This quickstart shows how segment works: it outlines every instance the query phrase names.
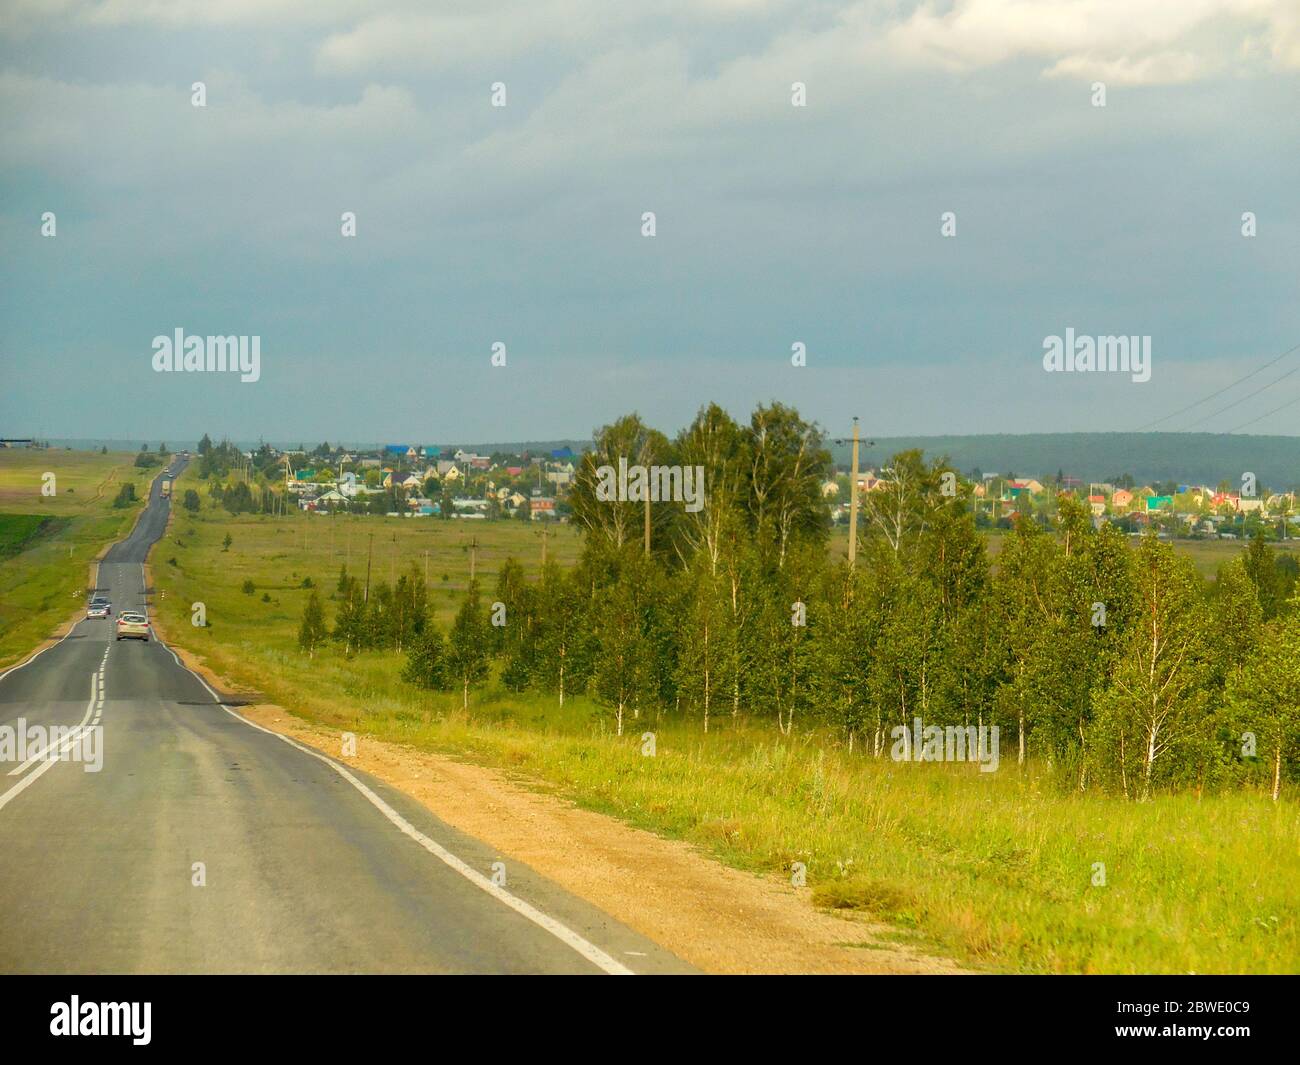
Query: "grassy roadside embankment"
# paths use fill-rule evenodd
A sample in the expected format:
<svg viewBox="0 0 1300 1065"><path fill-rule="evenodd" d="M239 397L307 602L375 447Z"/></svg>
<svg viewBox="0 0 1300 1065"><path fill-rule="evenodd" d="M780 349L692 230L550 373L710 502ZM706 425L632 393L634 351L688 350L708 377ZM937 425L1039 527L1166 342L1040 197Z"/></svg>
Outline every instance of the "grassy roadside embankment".
<svg viewBox="0 0 1300 1065"><path fill-rule="evenodd" d="M230 516L212 509L203 490L204 509L195 516L180 509L151 559L158 613L169 640L195 654L219 675L310 722L510 770L543 788L662 835L689 841L730 866L788 880L792 862L806 863L810 902L865 911L893 925L900 940L999 972L1300 972L1300 810L1292 796L1277 804L1251 792L1204 798L1166 796L1142 805L1105 797L1063 795L1034 767L1021 774L1009 760L996 773L980 774L967 766L879 763L813 732L786 739L764 721L722 721L704 737L696 721L642 720L616 739L602 710L586 698L571 699L561 712L549 695L513 695L491 682L472 696L469 714L459 712L459 696L418 692L398 680L402 655L378 652L348 660L333 645L309 660L295 645L309 577L329 603L342 562L361 575L372 535L374 580L428 560L429 586L440 624L446 625L468 578L471 539L478 539L477 572L490 592L501 560L514 554L534 576L541 560L538 529L524 524L368 518ZM575 558L580 544L571 529L554 529L547 550L563 562ZM188 625L192 603L203 601L211 629ZM641 756L643 731L656 733L656 757ZM198 484L187 472L178 491ZM1106 884L1095 886L1101 862Z"/></svg>
<svg viewBox="0 0 1300 1065"><path fill-rule="evenodd" d="M141 470L134 468L135 454L15 449L0 449L0 670L21 660L83 606L90 564L114 542L126 535L143 508L147 486L159 469ZM119 508L112 505L122 483L134 483L138 502ZM45 473L54 473L54 495L42 495Z"/></svg>

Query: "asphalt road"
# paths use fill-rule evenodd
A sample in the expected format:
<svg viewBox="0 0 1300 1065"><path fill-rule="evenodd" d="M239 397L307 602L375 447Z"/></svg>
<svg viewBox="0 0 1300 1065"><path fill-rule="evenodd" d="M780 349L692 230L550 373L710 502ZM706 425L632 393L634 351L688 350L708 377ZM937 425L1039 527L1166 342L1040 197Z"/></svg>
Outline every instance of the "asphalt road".
<svg viewBox="0 0 1300 1065"><path fill-rule="evenodd" d="M101 768L89 773L96 747L74 743L64 757L0 761L0 972L13 973L573 973L689 971L676 957L526 868L453 829L393 789L345 765L297 747L238 718L160 642L114 641L114 621L82 620L65 639L0 678L0 728L61 725L99 729ZM130 537L112 548L99 568L97 593L110 597L114 612L147 606L142 562L166 526L168 502L160 496L160 478L153 483L149 505ZM492 882L496 862L504 862L505 887Z"/></svg>

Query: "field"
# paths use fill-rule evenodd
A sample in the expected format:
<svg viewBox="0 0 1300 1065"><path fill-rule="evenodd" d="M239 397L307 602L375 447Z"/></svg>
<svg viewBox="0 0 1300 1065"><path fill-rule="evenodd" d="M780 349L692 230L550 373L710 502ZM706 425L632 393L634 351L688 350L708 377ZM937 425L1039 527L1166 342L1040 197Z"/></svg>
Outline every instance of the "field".
<svg viewBox="0 0 1300 1065"><path fill-rule="evenodd" d="M0 669L20 659L74 611L87 585L88 565L104 547L126 534L142 504L116 509L112 503L122 482L134 483L139 498L156 470L143 471L133 468L134 454L46 450L0 449ZM54 495L41 494L45 473L54 473Z"/></svg>
<svg viewBox="0 0 1300 1065"><path fill-rule="evenodd" d="M562 712L547 695L513 695L492 681L472 695L468 715L459 710L459 696L417 692L397 679L402 656L380 652L348 660L332 645L310 659L296 648L296 633L311 578L333 619L332 595L341 564L363 577L369 553L372 579L390 579L413 562L425 573L439 620L445 627L474 566L490 592L501 561L514 554L534 576L542 558L541 529L537 525L365 517L232 517L211 508L205 496L198 516L180 510L152 558L156 605L170 640L201 655L216 672L311 721L490 764L633 824L695 843L724 862L765 875L788 877L792 862L805 863L812 897L820 905L865 910L895 926L898 937L976 967L1009 972L1300 972L1300 811L1293 796L1275 804L1259 794L1162 798L1146 804L1060 794L1041 768L980 774L967 766L879 763L814 732L784 738L767 721L724 719L705 737L694 719L635 721L624 738L614 737L609 716L587 698L568 699ZM562 562L573 561L581 545L571 528L549 528L547 553ZM656 733L656 757L641 756L641 733ZM201 601L211 628L187 624ZM197 483L187 472L179 490Z"/></svg>

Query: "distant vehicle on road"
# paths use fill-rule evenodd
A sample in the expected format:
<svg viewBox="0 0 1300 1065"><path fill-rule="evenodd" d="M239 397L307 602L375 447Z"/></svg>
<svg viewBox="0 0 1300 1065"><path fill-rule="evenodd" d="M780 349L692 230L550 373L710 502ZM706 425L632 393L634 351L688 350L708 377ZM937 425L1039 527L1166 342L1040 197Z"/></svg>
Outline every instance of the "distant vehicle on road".
<svg viewBox="0 0 1300 1065"><path fill-rule="evenodd" d="M162 498L169 498L171 491L171 481L165 478L161 483L161 494Z"/></svg>
<svg viewBox="0 0 1300 1065"><path fill-rule="evenodd" d="M137 612L127 612L120 613L116 625L116 640L131 638L141 639L148 643L149 637L149 624L144 614Z"/></svg>
<svg viewBox="0 0 1300 1065"><path fill-rule="evenodd" d="M94 596L89 602L87 606L87 619L102 618L108 618L112 612L111 604L109 600L101 596Z"/></svg>

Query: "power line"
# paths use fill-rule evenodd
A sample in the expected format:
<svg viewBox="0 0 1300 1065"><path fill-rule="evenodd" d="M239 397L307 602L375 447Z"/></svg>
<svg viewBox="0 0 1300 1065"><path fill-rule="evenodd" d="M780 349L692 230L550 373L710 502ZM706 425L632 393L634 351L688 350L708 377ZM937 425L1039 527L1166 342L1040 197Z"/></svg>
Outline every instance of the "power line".
<svg viewBox="0 0 1300 1065"><path fill-rule="evenodd" d="M1283 359L1300 349L1299 343L1268 362L1240 378L1202 398L1180 409L1144 425L1136 431L1142 432L1214 399L1279 362Z"/></svg>
<svg viewBox="0 0 1300 1065"><path fill-rule="evenodd" d="M1186 429L1191 429L1210 420L1268 389L1290 376L1300 371L1299 365L1258 389L1244 396L1209 415L1189 425Z"/></svg>
<svg viewBox="0 0 1300 1065"><path fill-rule="evenodd" d="M1300 402L1300 395L1273 409L1227 431L1228 433L1232 433L1281 411Z"/></svg>

